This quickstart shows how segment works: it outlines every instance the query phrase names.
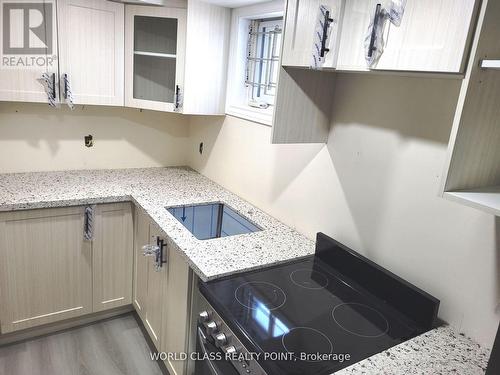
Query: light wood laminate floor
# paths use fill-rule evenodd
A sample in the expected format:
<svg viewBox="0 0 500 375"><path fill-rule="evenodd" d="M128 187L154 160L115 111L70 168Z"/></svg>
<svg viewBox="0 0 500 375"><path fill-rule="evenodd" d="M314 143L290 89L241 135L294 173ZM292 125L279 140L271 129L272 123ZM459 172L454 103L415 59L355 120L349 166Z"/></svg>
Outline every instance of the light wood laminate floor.
<svg viewBox="0 0 500 375"><path fill-rule="evenodd" d="M162 375L159 365L150 359L150 349L142 332L135 318L131 313L100 322L12 345L0 347L0 375L7 375Z"/></svg>

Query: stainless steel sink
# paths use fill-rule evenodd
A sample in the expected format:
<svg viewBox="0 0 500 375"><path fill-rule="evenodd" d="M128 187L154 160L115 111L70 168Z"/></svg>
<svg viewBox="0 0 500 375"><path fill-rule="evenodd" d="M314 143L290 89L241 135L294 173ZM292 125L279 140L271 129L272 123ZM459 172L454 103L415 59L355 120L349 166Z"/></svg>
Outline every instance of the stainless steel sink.
<svg viewBox="0 0 500 375"><path fill-rule="evenodd" d="M198 239L203 240L230 236L254 232L262 230L261 228L228 206L222 203L212 203L210 204L191 205L172 207L165 207L169 212Z"/></svg>

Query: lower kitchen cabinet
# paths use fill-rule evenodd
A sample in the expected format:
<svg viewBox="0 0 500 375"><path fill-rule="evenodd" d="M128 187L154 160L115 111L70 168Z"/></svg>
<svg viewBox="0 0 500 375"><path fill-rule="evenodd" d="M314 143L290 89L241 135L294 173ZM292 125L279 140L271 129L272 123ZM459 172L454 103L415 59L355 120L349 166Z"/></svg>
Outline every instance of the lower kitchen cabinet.
<svg viewBox="0 0 500 375"><path fill-rule="evenodd" d="M112 203L92 206L91 212L85 206L16 211L0 213L0 334L31 328L133 304L157 350L169 353L182 353L187 351L190 325L193 277L190 268L178 251L173 250L162 233L139 208L134 211L130 203ZM186 374L187 362L167 359L166 366L171 374ZM158 250L162 255L157 257Z"/></svg>
<svg viewBox="0 0 500 375"><path fill-rule="evenodd" d="M168 259L167 263L168 269L166 292L163 308L164 312L163 317L161 348L163 352L172 353L183 353L187 352L190 325L191 307L192 273L187 263L176 250L168 252ZM170 374L175 375L185 374L187 365L186 361L175 361L167 358L166 365Z"/></svg>
<svg viewBox="0 0 500 375"><path fill-rule="evenodd" d="M190 324L191 308L192 272L187 263L177 251L171 249L166 240L154 224L150 224L150 218L140 210L136 210L135 219L134 286L133 304L142 320L147 331L157 350L168 353L182 353L187 351ZM163 248L163 258L165 262L160 269L155 266L156 256L144 256L143 245L150 245L151 250L160 244L166 244ZM187 361L174 361L167 359L165 363L171 375L180 375L186 373Z"/></svg>
<svg viewBox="0 0 500 375"><path fill-rule="evenodd" d="M6 333L79 316L92 312L92 243L83 239L84 215L84 207L63 208L46 209L0 213L0 311L1 333Z"/></svg>
<svg viewBox="0 0 500 375"><path fill-rule="evenodd" d="M0 213L0 317L2 334L38 326L130 304L132 299L133 225L132 208L130 203L96 205L94 209L94 220L92 225L91 238L84 238L84 228L89 228L86 211L84 206L32 210Z"/></svg>
<svg viewBox="0 0 500 375"><path fill-rule="evenodd" d="M133 227L132 205L127 203L96 205L94 229L93 250L93 311L96 312L130 304L132 303Z"/></svg>
<svg viewBox="0 0 500 375"><path fill-rule="evenodd" d="M167 269L166 267L156 268L155 263L155 255L147 258L148 262L147 273L146 309L144 322L147 330L150 335L153 342L158 350L161 350L161 334L163 307L164 290L166 285ZM154 226L150 226L150 245L154 246L157 245L157 239L163 239Z"/></svg>
<svg viewBox="0 0 500 375"><path fill-rule="evenodd" d="M134 246L134 261L133 284L133 304L136 311L144 323L145 318L147 294L148 268L149 259L142 254L142 246L149 243L150 231L149 219L147 215L140 210L136 208L134 224L135 225Z"/></svg>
<svg viewBox="0 0 500 375"><path fill-rule="evenodd" d="M164 266L157 269L155 266L156 257L154 255L148 256L144 255L144 246L148 245L152 247L156 246L158 240L162 239L158 231L150 222L149 217L137 208L136 212L135 235L134 268L134 290L133 303L147 331L157 350L160 350L161 331L162 323L162 311L165 285L167 281L167 268ZM162 249L166 255L165 249Z"/></svg>

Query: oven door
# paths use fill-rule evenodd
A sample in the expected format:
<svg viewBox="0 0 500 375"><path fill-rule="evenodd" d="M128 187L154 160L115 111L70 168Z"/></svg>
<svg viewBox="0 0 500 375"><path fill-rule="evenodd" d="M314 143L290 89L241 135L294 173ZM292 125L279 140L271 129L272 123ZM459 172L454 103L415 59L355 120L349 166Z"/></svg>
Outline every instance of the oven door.
<svg viewBox="0 0 500 375"><path fill-rule="evenodd" d="M239 374L235 367L231 363L231 362L224 359L220 360L217 360L217 353L222 353L209 338L205 335L202 325L198 325L197 330L197 343L196 347L198 360L196 361L195 370L195 375L237 375ZM225 354L221 354L223 359Z"/></svg>

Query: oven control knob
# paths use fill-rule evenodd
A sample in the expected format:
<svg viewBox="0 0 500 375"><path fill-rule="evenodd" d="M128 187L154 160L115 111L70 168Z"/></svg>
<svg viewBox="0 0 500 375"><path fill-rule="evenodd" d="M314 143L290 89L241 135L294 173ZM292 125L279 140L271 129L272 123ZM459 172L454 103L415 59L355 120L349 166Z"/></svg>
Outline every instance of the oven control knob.
<svg viewBox="0 0 500 375"><path fill-rule="evenodd" d="M214 335L215 345L220 348L226 345L227 345L228 342L226 334L222 333L219 333Z"/></svg>
<svg viewBox="0 0 500 375"><path fill-rule="evenodd" d="M215 333L218 329L219 328L216 322L214 321L209 321L204 324L208 335L211 335Z"/></svg>
<svg viewBox="0 0 500 375"><path fill-rule="evenodd" d="M204 323L208 321L210 317L210 313L207 311L205 310L201 312L200 311L198 319L200 323Z"/></svg>
<svg viewBox="0 0 500 375"><path fill-rule="evenodd" d="M221 348L224 353L228 355L236 355L237 351L235 347L232 345L228 346L224 346Z"/></svg>

